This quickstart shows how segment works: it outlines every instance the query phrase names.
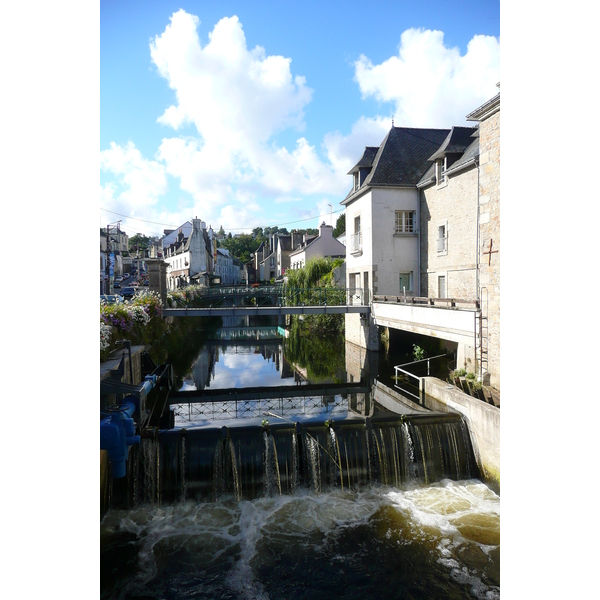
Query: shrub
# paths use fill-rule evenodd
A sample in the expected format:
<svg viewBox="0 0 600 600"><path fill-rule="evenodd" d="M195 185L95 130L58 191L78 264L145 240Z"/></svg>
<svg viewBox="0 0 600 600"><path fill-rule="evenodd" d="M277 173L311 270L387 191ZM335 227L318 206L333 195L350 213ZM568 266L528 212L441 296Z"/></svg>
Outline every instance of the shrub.
<svg viewBox="0 0 600 600"><path fill-rule="evenodd" d="M415 361L421 360L425 358L425 350L419 346L415 344L413 344L413 356Z"/></svg>
<svg viewBox="0 0 600 600"><path fill-rule="evenodd" d="M100 342L101 360L105 359L114 347L117 340L127 338L134 344L147 344L159 334L162 327L162 302L160 296L156 292L142 291L131 300L120 303L109 304L101 300L100 311Z"/></svg>

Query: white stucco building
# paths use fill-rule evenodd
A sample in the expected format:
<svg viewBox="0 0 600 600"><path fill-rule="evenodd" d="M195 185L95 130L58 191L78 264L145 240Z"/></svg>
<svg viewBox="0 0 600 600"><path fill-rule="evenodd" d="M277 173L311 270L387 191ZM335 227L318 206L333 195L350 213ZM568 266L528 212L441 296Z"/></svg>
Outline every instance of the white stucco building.
<svg viewBox="0 0 600 600"><path fill-rule="evenodd" d="M419 274L420 254L419 233L420 211L419 192L416 185L429 165L428 160L439 148L448 134L448 129L416 129L393 126L379 147L366 147L362 157L349 173L353 176L353 187L341 204L346 206L346 260L347 286L352 289L362 289L366 302L375 294L401 295L420 295L420 279Z"/></svg>
<svg viewBox="0 0 600 600"><path fill-rule="evenodd" d="M314 257L321 257L342 258L346 258L346 250L345 246L333 237L333 227L322 223L319 229L319 235L298 249L291 252L289 256L290 268L295 269L299 269L304 267L307 261Z"/></svg>
<svg viewBox="0 0 600 600"><path fill-rule="evenodd" d="M163 259L167 264L167 284L169 289L175 289L186 286L192 283L199 283L208 284L208 276L213 270L212 243L207 232L206 225L202 220L196 218L190 223L191 229L185 225L170 233L163 238ZM184 231L190 231L186 238Z"/></svg>

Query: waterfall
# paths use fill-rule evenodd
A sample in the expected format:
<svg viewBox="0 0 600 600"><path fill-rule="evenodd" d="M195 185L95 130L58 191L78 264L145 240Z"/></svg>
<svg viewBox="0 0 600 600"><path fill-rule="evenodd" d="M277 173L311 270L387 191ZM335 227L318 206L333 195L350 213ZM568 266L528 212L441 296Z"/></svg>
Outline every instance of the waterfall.
<svg viewBox="0 0 600 600"><path fill-rule="evenodd" d="M430 483L444 479L462 480L480 477L471 443L468 428L462 415L448 413L407 416L386 415L369 419L349 419L333 424L309 424L293 427L286 423L269 427L253 426L222 428L175 429L160 432L156 439L143 439L139 449L132 452L128 471L129 497L134 505L145 503L166 504L185 500L210 501L229 495L237 501L272 495L291 494L303 486L318 494L333 487L355 491L375 483L398 487L410 481Z"/></svg>

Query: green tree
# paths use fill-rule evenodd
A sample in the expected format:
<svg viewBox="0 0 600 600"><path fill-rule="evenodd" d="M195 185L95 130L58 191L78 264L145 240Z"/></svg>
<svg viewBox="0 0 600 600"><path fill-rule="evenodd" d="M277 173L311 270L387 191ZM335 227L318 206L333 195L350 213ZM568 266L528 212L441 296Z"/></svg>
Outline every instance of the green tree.
<svg viewBox="0 0 600 600"><path fill-rule="evenodd" d="M346 217L345 212L338 216L336 223L336 225L333 231L333 237L337 237L346 231Z"/></svg>
<svg viewBox="0 0 600 600"><path fill-rule="evenodd" d="M255 251L259 243L252 235L246 234L241 234L237 236L223 239L219 244L220 246L229 250L231 256L235 257L244 263L249 261L252 253Z"/></svg>
<svg viewBox="0 0 600 600"><path fill-rule="evenodd" d="M129 238L129 247L130 251L137 249L142 250L146 250L149 246L151 242L151 238L140 233L137 234Z"/></svg>

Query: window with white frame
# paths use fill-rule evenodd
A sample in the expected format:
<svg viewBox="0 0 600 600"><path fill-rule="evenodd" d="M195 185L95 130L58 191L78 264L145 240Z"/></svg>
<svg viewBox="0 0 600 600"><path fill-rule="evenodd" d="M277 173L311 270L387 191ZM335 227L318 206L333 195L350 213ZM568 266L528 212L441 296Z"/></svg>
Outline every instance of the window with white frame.
<svg viewBox="0 0 600 600"><path fill-rule="evenodd" d="M437 253L447 252L447 224L443 224L438 226L437 249Z"/></svg>
<svg viewBox="0 0 600 600"><path fill-rule="evenodd" d="M399 291L401 294L405 292L413 292L413 272L403 272L399 274Z"/></svg>
<svg viewBox="0 0 600 600"><path fill-rule="evenodd" d="M395 234L408 233L415 233L415 211L399 211L398 209L395 213Z"/></svg>

